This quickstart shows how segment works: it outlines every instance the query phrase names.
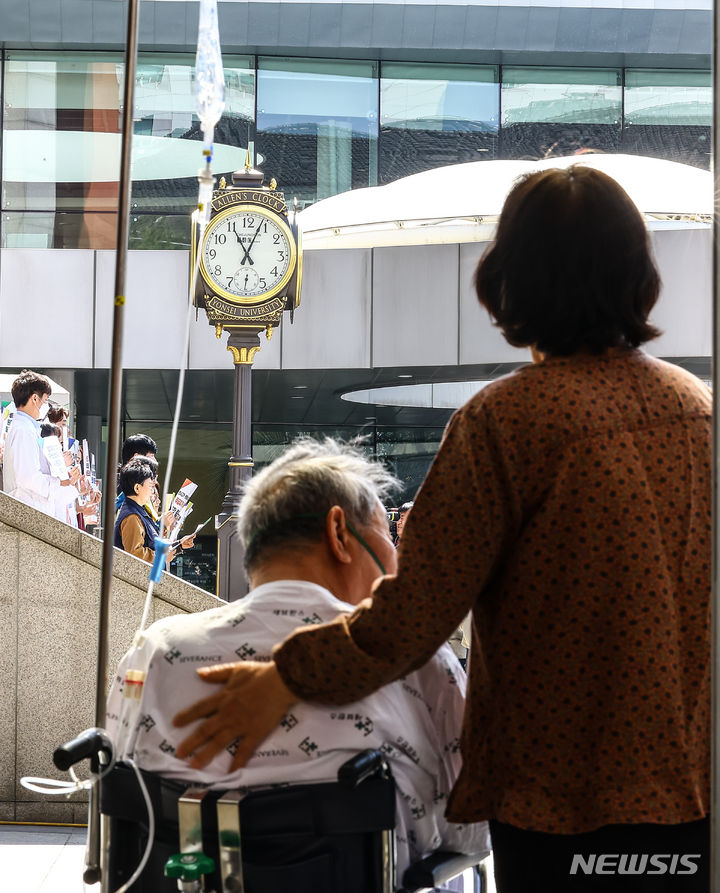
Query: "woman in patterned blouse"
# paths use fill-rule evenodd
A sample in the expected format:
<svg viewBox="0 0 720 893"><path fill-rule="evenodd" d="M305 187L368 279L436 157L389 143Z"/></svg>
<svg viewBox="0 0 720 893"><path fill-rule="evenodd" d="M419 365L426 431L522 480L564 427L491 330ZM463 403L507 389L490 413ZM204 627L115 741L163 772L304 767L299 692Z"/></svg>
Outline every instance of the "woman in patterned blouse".
<svg viewBox="0 0 720 893"><path fill-rule="evenodd" d="M624 191L603 173L579 165L532 174L517 184L507 198L495 241L481 261L476 276L477 295L512 345L533 347L536 362L488 385L454 415L404 531L397 576L382 579L371 602L329 624L297 631L276 648L273 663L201 670L207 682L226 682L226 687L177 716L180 726L205 716L177 752L201 766L232 739L243 736L234 761L242 766L257 744L297 699L339 704L358 699L425 662L472 608L473 626L469 687L462 739L463 768L446 809L450 821L491 820L498 891L707 891L709 883L711 453L711 399L705 385L680 368L653 358L638 349L659 333L647 320L661 288L641 216Z"/></svg>

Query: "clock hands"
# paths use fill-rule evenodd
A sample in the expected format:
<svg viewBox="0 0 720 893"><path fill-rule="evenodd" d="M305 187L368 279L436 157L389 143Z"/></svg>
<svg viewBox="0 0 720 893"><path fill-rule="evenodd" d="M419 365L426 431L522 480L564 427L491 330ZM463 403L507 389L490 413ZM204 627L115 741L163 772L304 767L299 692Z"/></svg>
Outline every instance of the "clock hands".
<svg viewBox="0 0 720 893"><path fill-rule="evenodd" d="M242 243L240 243L244 253L243 257L241 261L241 265L244 265L246 261L251 265L255 264L250 256L250 252L259 233L260 229L262 225L262 221L258 225L251 241L247 248ZM238 241L240 238L238 235Z"/></svg>
<svg viewBox="0 0 720 893"><path fill-rule="evenodd" d="M245 263L247 259L252 265L253 263L249 255L249 248L245 247L241 240L243 238L235 231L236 238L243 252L243 257L241 261L241 265Z"/></svg>

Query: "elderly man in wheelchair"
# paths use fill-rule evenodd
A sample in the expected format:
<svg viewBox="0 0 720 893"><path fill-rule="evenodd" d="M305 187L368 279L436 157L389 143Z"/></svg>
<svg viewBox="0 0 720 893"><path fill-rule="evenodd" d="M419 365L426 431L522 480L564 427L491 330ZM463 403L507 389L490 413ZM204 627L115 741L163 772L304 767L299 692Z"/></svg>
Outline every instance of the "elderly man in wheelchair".
<svg viewBox="0 0 720 893"><path fill-rule="evenodd" d="M395 551L382 501L398 483L382 465L366 459L357 448L329 440L321 443L304 438L247 484L238 521L250 584L248 597L200 614L175 616L156 622L121 662L108 699L107 722L119 756L132 756L147 780L155 821L153 854L131 892L212 890L278 893L411 890L420 888L463 889L457 879L445 887L448 878L477 863L488 854L487 825L450 825L443 816L445 802L460 770L459 737L464 705L465 674L447 645L424 666L361 701L343 708L298 703L253 755L245 768L229 772L233 744L201 770L175 757L175 749L187 732L173 727L172 717L185 705L213 691L196 673L198 667L243 659L270 660L271 648L301 623L323 623L370 596L373 580L396 569ZM148 833L145 807L133 776L120 765L102 783L101 808L111 832L109 864L113 890L131 875L144 850ZM475 890L483 873L475 871Z"/></svg>

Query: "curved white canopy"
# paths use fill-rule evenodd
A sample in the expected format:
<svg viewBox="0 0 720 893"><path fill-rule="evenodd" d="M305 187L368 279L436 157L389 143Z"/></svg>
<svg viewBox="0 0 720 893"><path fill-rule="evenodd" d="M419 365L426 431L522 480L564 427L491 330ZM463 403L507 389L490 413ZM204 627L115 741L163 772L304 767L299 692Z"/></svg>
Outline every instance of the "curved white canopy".
<svg viewBox="0 0 720 893"><path fill-rule="evenodd" d="M354 190L325 199L302 211L298 216L306 249L365 247L369 246L479 241L490 239L507 194L518 177L534 171L583 164L603 171L620 183L646 218L650 228L708 225L713 203L713 181L710 172L675 162L641 156L616 154L586 154L536 161L483 161L442 167L403 178L383 186Z"/></svg>

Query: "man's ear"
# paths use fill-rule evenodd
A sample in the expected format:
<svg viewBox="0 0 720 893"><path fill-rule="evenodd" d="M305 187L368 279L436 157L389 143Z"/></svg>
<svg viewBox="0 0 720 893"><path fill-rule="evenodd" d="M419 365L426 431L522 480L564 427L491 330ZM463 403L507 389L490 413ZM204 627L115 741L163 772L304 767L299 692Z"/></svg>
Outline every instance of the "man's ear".
<svg viewBox="0 0 720 893"><path fill-rule="evenodd" d="M329 548L334 558L344 564L352 563L352 555L349 548L349 543L351 535L347 527L343 508L335 504L329 511L326 517L326 536Z"/></svg>

